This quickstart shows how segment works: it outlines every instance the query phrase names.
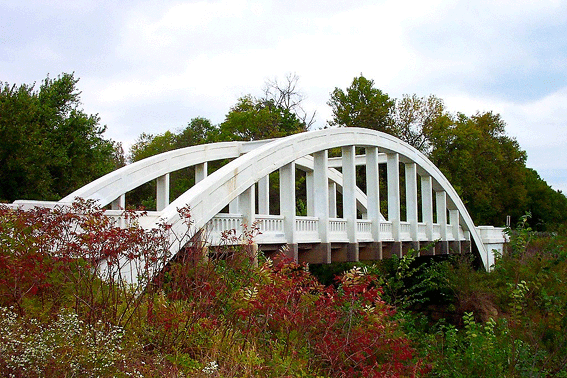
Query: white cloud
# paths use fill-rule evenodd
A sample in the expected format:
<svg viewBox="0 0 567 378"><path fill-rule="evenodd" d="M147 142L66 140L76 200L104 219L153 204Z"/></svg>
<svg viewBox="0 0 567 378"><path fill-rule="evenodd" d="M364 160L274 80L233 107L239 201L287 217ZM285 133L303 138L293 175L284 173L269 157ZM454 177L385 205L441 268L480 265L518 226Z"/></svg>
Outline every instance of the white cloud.
<svg viewBox="0 0 567 378"><path fill-rule="evenodd" d="M558 169L565 166L567 146L567 112L564 106L567 98L567 2L561 1L502 0L442 1L363 0L354 2L324 0L279 2L271 0L166 1L158 2L132 0L119 3L108 1L61 1L51 4L33 1L1 1L0 8L8 27L0 30L2 80L24 83L40 82L46 74L76 71L86 110L100 115L111 137L125 141L134 139L143 131L154 133L181 127L194 116L205 116L219 123L239 96L249 93L258 96L265 81L292 72L300 76L300 86L306 97L305 108L318 111L318 126L322 126L331 114L326 102L335 87L346 88L359 73L375 80L376 86L396 98L406 93L434 94L445 100L449 110L470 113L492 110L503 115L509 134L516 137L529 156L528 164L540 169Z"/></svg>

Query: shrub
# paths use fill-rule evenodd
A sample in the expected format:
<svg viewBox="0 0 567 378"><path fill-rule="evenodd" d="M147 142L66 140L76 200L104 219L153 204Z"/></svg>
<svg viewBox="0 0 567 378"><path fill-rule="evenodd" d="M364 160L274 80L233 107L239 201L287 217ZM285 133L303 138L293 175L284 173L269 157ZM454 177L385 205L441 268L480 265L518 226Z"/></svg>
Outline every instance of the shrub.
<svg viewBox="0 0 567 378"><path fill-rule="evenodd" d="M382 301L377 277L359 268L352 269L338 279L336 286L323 287L309 272L308 268L282 258L276 263L251 255L250 243L228 247L215 256L223 256L220 262L202 258L207 254L198 239L183 235L171 235L167 224L146 232L137 225L137 213L124 212L125 227L119 228L92 202L79 200L70 207L26 211L0 206L0 305L3 310L0 329L1 368L11 376L77 375L86 376L259 376L416 376L423 368L409 341L392 317L394 309ZM141 278L137 285L128 281L119 267L132 266ZM169 245L173 242L189 241L181 253L170 260ZM180 209L183 220L190 225L189 209ZM255 234L252 228L243 238L250 239Z"/></svg>

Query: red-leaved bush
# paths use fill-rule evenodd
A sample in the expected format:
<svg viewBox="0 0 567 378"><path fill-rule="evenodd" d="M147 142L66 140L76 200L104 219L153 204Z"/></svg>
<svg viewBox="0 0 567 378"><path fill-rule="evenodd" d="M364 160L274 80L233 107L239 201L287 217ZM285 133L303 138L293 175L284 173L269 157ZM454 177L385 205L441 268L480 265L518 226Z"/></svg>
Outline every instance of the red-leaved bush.
<svg viewBox="0 0 567 378"><path fill-rule="evenodd" d="M62 338L52 348L78 348L79 343L86 346L84 352L77 350L75 361L84 361L74 367L84 375L96 375L100 373L137 372L143 375L161 374L165 371L172 377L181 372L190 376L220 375L225 376L275 376L322 375L336 377L410 377L420 375L422 364L415 356L409 341L392 318L394 310L382 301L376 277L356 267L337 278L337 286L323 287L309 272L308 267L281 257L276 262L253 255L253 238L257 231L253 227L247 231L241 246L227 246L220 250L207 250L200 234L172 235L168 225L145 231L137 225L140 213L125 210L119 222L107 216L104 210L89 201L77 200L71 207L39 208L25 211L0 205L0 308L14 308L20 319L10 318L10 332L0 331L0 341L10 345L10 354L0 358L0 368L8 369L14 376L30 375L29 371L11 361L26 361L34 366L35 377L55 370L65 371L66 358L54 354L31 361L15 332L24 332L32 345L34 341L25 319L38 318L50 325L55 319L70 319L94 334L105 329L121 329L114 339L116 356L106 360L100 367L88 356L98 350L96 337L85 341L76 334L75 341ZM169 247L174 242L186 245L176 256L170 256ZM188 226L191 222L189 208L178 211ZM139 280L133 283L127 271L134 271ZM48 326L56 333L59 326Z"/></svg>
<svg viewBox="0 0 567 378"><path fill-rule="evenodd" d="M392 319L393 309L381 300L376 278L356 267L337 278L339 287L322 287L310 273L306 267L282 258L274 267L268 261L259 270L264 273L263 278L253 286L242 290L237 313L246 334L259 332L267 338L276 338L287 342L287 353L293 356L300 350L307 348L314 359L327 374L336 377L384 377L413 376L418 372L419 362L414 359L409 340L399 331L397 325Z"/></svg>
<svg viewBox="0 0 567 378"><path fill-rule="evenodd" d="M125 210L121 216L125 227L118 227L116 220L106 215L103 209L91 201L78 199L70 206L59 206L52 209L37 207L30 210L14 209L0 204L0 306L15 306L22 315L24 311L23 302L30 300L50 301L56 312L66 299L71 299L76 312L89 323L99 320L103 312L106 319L120 324L131 318L132 310L139 304L138 295L157 272L161 271L170 259L169 246L171 240L168 227L164 225L152 230L144 230L138 226L137 220L144 213ZM137 276L138 282L131 279ZM128 276L123 274L131 270Z"/></svg>

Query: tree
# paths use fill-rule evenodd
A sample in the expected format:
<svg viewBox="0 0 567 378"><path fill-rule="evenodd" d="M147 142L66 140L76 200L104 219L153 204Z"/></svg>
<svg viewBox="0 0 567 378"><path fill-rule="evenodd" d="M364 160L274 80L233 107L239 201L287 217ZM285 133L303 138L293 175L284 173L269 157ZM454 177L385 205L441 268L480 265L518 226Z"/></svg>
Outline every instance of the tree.
<svg viewBox="0 0 567 378"><path fill-rule="evenodd" d="M532 228L539 231L543 231L553 229L567 221L567 197L561 191L557 191L550 187L538 174L534 169L526 168L526 185L528 201L526 210L531 213L530 223L532 223Z"/></svg>
<svg viewBox="0 0 567 378"><path fill-rule="evenodd" d="M100 120L98 115L87 115L80 108L80 94L76 86L78 80L71 74L64 73L55 79L46 78L36 91L35 84L18 86L3 83L0 93L0 199L10 201L22 199L56 200L102 175L112 171L116 165L113 159L114 149L112 141L103 138L106 127L99 125Z"/></svg>
<svg viewBox="0 0 567 378"><path fill-rule="evenodd" d="M297 89L299 78L296 74L287 74L283 84L276 79L266 81L263 91L264 91L264 96L261 102L271 102L278 108L289 111L296 115L305 125L305 129L309 129L314 124L316 112L309 114L305 111L302 104L305 98L303 94Z"/></svg>
<svg viewBox="0 0 567 378"><path fill-rule="evenodd" d="M211 143L217 141L219 132L218 127L213 126L209 120L201 117L196 117L189 122L186 128L181 130L177 134L168 130L164 133L155 135L142 133L130 149L129 158L131 162L139 161L145 158L172 150L200 144ZM128 194L128 203L138 206L142 205L148 209L154 209L156 205L155 195L156 191L155 182L149 182L135 189ZM194 185L194 175L191 168L187 170L179 170L170 174L170 194L172 198L176 198L184 192L190 187Z"/></svg>
<svg viewBox="0 0 567 378"><path fill-rule="evenodd" d="M112 157L115 167L115 169L121 168L121 167L125 166L127 162L126 159L122 142L112 141L113 152Z"/></svg>
<svg viewBox="0 0 567 378"><path fill-rule="evenodd" d="M129 159L132 163L146 158L155 155L175 149L176 135L168 130L162 134L155 135L144 133L141 134L136 141L130 148Z"/></svg>
<svg viewBox="0 0 567 378"><path fill-rule="evenodd" d="M277 106L273 100L258 100L249 95L239 98L237 103L228 113L225 120L220 126L220 136L221 140L257 140L282 137L300 132L307 131L307 125L288 109Z"/></svg>
<svg viewBox="0 0 567 378"><path fill-rule="evenodd" d="M395 134L401 139L414 147L424 153L428 153L432 147L429 138L432 129L435 127L434 124L439 122L446 123L449 116L445 110L444 101L433 95L426 97L419 97L415 94L411 95L403 95L402 99L396 99L391 114L394 124Z"/></svg>
<svg viewBox="0 0 567 378"><path fill-rule="evenodd" d="M176 148L181 148L196 145L215 142L219 137L219 130L217 126L212 125L211 121L205 118L199 117L191 119L191 120L186 128L182 130L176 135L175 142Z"/></svg>
<svg viewBox="0 0 567 378"><path fill-rule="evenodd" d="M507 214L517 219L526 210L527 192L525 185L525 167L526 153L521 149L516 140L505 135L505 124L498 113L487 112L468 117L459 113L455 119L434 123L429 135L431 146L430 159L444 174L459 194L476 224L486 224L503 225Z"/></svg>
<svg viewBox="0 0 567 378"><path fill-rule="evenodd" d="M328 122L329 126L360 127L372 129L385 132L396 135L391 116L390 115L391 110L394 105L394 101L386 94L379 89L374 88L374 81L367 79L361 73L361 77L355 77L350 87L344 90L337 88L331 93L331 98L327 104L332 108L333 115L331 121Z"/></svg>

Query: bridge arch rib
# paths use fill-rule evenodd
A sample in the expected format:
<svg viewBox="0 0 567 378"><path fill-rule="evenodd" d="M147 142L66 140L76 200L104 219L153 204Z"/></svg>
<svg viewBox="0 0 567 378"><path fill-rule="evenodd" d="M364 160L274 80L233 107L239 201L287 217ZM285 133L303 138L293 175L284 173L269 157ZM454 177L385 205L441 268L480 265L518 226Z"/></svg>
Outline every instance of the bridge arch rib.
<svg viewBox="0 0 567 378"><path fill-rule="evenodd" d="M228 204L251 189L256 182L278 169L283 173L291 171L286 168L309 155L313 155L318 162L325 160L325 172L329 168L326 150L343 147L343 176L345 191L356 192L356 186L353 182L355 160L354 147L363 147L376 152L365 159L374 159L377 166L377 150L386 153L388 163L390 167L396 167L400 161L406 163L414 175L418 174L429 189L431 193L435 192L439 217L438 223L442 223L442 229L447 227L447 209L452 221L456 220L463 230L469 232L471 240L475 245L485 266L489 268L490 260L481 238L473 222L464 205L454 189L438 168L433 165L425 156L414 148L391 135L367 129L353 128L340 128L314 131L294 135L258 144L246 154L239 157L202 180L168 205L160 212L160 219L172 225L173 231L179 235L183 234L184 225L177 213L177 209L189 205L194 221L194 227L203 228ZM379 207L372 205L369 197L368 202L369 218L379 225ZM399 179L392 173L387 182L394 187ZM398 209L390 208L391 213L398 212L396 221L399 228L399 197ZM356 229L356 221L351 219L349 229ZM183 246L179 244L174 246L172 252L179 250ZM161 171L153 175L157 177L165 172ZM426 221L431 225L434 219L430 218ZM344 217L353 216L352 212ZM288 237L288 243L294 241ZM350 163L344 164L345 158ZM328 172L324 177L328 179Z"/></svg>

